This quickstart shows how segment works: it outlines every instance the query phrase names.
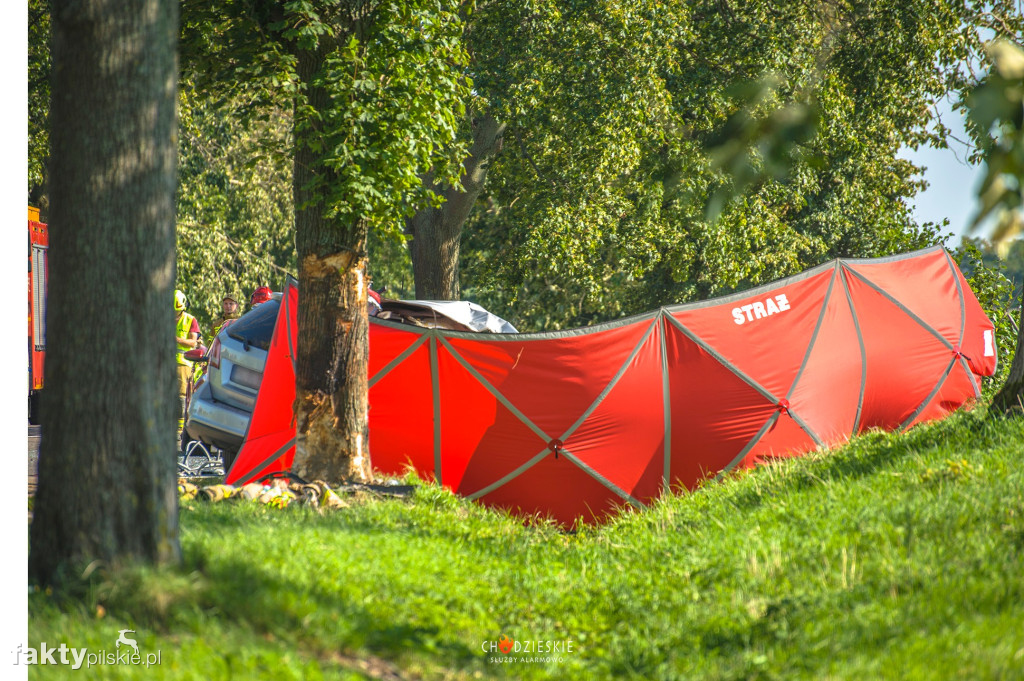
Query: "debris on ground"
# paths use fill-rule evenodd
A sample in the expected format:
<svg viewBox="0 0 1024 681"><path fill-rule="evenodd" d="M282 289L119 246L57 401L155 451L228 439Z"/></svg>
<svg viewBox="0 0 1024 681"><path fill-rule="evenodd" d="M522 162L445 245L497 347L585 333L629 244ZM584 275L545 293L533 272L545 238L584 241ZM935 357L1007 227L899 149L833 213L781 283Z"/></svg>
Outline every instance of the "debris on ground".
<svg viewBox="0 0 1024 681"><path fill-rule="evenodd" d="M397 484L395 480L387 484L344 483L333 487L321 480L310 482L290 480L284 477L276 477L260 482L255 482L240 486L219 484L200 487L183 478L178 479L179 500L184 501L196 499L209 502L220 502L225 500L254 502L277 508L285 508L293 503L308 506L318 511L344 509L351 505L347 499L357 499L365 497L394 497L403 498L411 495L414 486Z"/></svg>

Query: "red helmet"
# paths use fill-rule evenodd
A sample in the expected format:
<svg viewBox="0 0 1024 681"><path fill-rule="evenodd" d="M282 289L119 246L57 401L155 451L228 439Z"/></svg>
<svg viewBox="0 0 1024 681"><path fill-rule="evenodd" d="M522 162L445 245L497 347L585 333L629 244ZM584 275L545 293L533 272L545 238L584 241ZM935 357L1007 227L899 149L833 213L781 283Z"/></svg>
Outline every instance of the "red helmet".
<svg viewBox="0 0 1024 681"><path fill-rule="evenodd" d="M381 301L381 297L379 293L371 289L368 289L367 306L367 312L368 316L375 316L382 310Z"/></svg>
<svg viewBox="0 0 1024 681"><path fill-rule="evenodd" d="M271 298L271 289L266 286L261 286L252 293L250 300L250 304L253 306L269 301Z"/></svg>

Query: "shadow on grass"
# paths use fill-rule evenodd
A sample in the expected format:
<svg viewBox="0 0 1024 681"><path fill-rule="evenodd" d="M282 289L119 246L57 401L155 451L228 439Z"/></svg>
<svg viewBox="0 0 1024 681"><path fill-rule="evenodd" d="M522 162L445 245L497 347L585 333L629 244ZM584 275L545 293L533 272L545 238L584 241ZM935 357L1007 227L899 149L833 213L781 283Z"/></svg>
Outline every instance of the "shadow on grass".
<svg viewBox="0 0 1024 681"><path fill-rule="evenodd" d="M258 633L269 633L303 647L309 647L326 654L341 650L355 651L362 649L393 659L401 656L422 654L452 663L468 663L478 657L473 650L436 627L420 626L410 622L383 620L357 603L317 589L316 584L304 585L260 567L258 556L250 560L225 560L203 567L208 584L202 597L204 610L219 612L219 616L252 628ZM187 563L197 563L197 556L187 556ZM335 621L338 627L333 632L328 629ZM345 575L339 574L336 579L344 579Z"/></svg>
<svg viewBox="0 0 1024 681"><path fill-rule="evenodd" d="M458 497L447 491L433 489L427 492L427 498L409 500L397 498L376 498L368 501L369 507L355 507L322 513L302 507L274 509L246 501L228 501L210 505L205 502L195 502L189 519L182 524L186 529L191 524L201 525L204 533L229 537L241 531L250 536L253 530L271 533L276 529L290 529L299 523L301 527L338 534L340 546L346 541L372 545L380 543L382 538L400 536L404 539L415 539L450 544L461 551L470 550L477 556L503 562L509 558L510 546L534 542L545 543L562 534L549 528L534 531L520 519L483 507L476 502ZM205 571L207 565L200 555L195 558L196 566ZM444 508L435 504L437 495L452 496L443 500Z"/></svg>

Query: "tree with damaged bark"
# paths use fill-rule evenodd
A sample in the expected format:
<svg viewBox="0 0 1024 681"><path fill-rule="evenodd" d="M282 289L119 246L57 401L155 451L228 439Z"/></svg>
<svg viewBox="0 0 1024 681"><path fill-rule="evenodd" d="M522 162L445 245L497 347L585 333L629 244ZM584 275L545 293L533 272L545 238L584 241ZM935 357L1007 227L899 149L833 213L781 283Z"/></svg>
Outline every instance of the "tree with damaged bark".
<svg viewBox="0 0 1024 681"><path fill-rule="evenodd" d="M177 59L178 4L172 0L82 1L52 0L52 68L50 116L50 219L47 364L38 483L30 532L29 578L52 585L89 562L109 569L134 560L163 564L180 561L173 454L175 407L173 320ZM110 333L115 329L126 334L123 353L111 361Z"/></svg>
<svg viewBox="0 0 1024 681"><path fill-rule="evenodd" d="M430 169L438 179L456 185L464 149L454 137L470 91L461 44L462 20L455 0L392 3L361 0L314 3L239 0L219 3L186 0L183 5L185 61L199 88L246 90L258 116L261 103L288 101L293 111L292 159L296 246L299 270L298 346L296 360L296 452L293 470L304 478L367 480L371 475L367 438L367 239L371 230L399 233L402 218L439 199L420 179Z"/></svg>

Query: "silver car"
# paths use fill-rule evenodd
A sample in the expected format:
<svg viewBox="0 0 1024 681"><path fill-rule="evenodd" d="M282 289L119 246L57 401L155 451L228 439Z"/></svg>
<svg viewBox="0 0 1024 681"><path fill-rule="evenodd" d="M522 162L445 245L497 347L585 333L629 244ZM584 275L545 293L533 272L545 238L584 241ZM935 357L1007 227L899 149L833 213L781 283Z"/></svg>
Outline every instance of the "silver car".
<svg viewBox="0 0 1024 681"><path fill-rule="evenodd" d="M280 305L282 293L274 293L271 300L261 304L222 329L209 348L206 372L194 390L188 406L185 428L188 438L222 450L224 470L228 470L244 439L258 392ZM411 325L477 332L518 333L514 326L476 304L465 301L408 301L383 299L376 314L380 318Z"/></svg>
<svg viewBox="0 0 1024 681"><path fill-rule="evenodd" d="M223 450L225 468L229 467L244 438L262 378L262 373L280 306L281 294L277 293L268 301L259 305L238 319L225 326L211 344L207 356L207 367L189 402L185 427L188 437Z"/></svg>

